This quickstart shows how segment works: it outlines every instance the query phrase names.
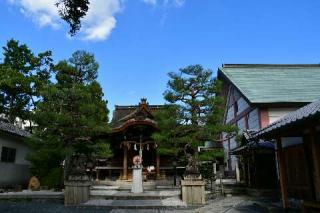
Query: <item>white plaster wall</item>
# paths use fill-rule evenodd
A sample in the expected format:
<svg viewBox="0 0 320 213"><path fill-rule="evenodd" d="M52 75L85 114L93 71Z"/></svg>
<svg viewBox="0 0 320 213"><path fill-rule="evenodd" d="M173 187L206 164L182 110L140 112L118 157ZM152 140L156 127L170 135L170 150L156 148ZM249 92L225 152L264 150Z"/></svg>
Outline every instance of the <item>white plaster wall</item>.
<svg viewBox="0 0 320 213"><path fill-rule="evenodd" d="M234 107L232 106L228 109L227 114L226 123L227 123L233 119L234 117Z"/></svg>
<svg viewBox="0 0 320 213"><path fill-rule="evenodd" d="M225 140L224 142L223 140L223 145L224 151L226 155L224 156L227 156L228 150L228 140ZM224 133L222 133L223 137L224 140L226 137L226 134Z"/></svg>
<svg viewBox="0 0 320 213"><path fill-rule="evenodd" d="M238 110L238 114L242 112L248 108L249 108L249 105L243 97L241 97L237 100Z"/></svg>
<svg viewBox="0 0 320 213"><path fill-rule="evenodd" d="M254 130L259 130L260 128L259 117L258 110L257 108L255 109L249 113L248 122L248 128Z"/></svg>
<svg viewBox="0 0 320 213"><path fill-rule="evenodd" d="M242 117L237 123L238 128L241 130L246 130L246 128L245 117Z"/></svg>
<svg viewBox="0 0 320 213"><path fill-rule="evenodd" d="M30 165L30 164L25 158L30 151L30 150L22 138L16 137L7 136L0 133L0 157L1 159L1 154L2 146L5 146L10 148L14 148L16 149L16 153L15 164Z"/></svg>
<svg viewBox="0 0 320 213"><path fill-rule="evenodd" d="M281 118L287 114L294 111L298 109L299 108L269 108L268 111L269 120L269 124L272 123Z"/></svg>
<svg viewBox="0 0 320 213"><path fill-rule="evenodd" d="M225 162L227 165L225 168L227 171L228 169L228 163L229 149L228 141L227 140L223 142L224 151L225 155ZM231 155L230 158L231 156L231 166L233 171L235 170L236 164L237 159L236 156ZM237 142L236 144L235 138L231 138L230 141L230 150L236 148L237 146ZM227 135L223 133L223 138L227 137L225 136Z"/></svg>
<svg viewBox="0 0 320 213"><path fill-rule="evenodd" d="M22 185L27 183L30 177L30 169L29 171L30 163L25 158L30 151L30 150L23 140L22 138L10 136L2 133L0 131L0 160L1 158L2 145L11 148L15 148L16 150L16 155L15 162L13 163L0 162L0 189L1 187L2 186L9 186Z"/></svg>
<svg viewBox="0 0 320 213"><path fill-rule="evenodd" d="M235 140L235 136L234 138L231 138L230 141L230 149L233 149L237 147L237 144Z"/></svg>
<svg viewBox="0 0 320 213"><path fill-rule="evenodd" d="M240 98L241 96L241 95L238 91L238 90L233 87L233 93L236 100Z"/></svg>
<svg viewBox="0 0 320 213"><path fill-rule="evenodd" d="M4 163L0 162L0 188L3 186L9 186L13 187L17 185L25 185L27 184L29 179L30 179L30 170L28 165L17 164L13 163Z"/></svg>

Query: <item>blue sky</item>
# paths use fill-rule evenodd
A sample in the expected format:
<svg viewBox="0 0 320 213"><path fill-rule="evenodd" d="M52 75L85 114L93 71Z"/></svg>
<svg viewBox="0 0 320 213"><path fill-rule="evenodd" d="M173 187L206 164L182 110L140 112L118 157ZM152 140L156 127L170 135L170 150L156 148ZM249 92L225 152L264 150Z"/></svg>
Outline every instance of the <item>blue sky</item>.
<svg viewBox="0 0 320 213"><path fill-rule="evenodd" d="M60 20L51 4L54 0L0 0L0 45L4 46L7 40L13 38L25 43L36 53L47 50L52 50L55 62L70 57L75 50L86 50L93 53L100 65L98 80L101 84L106 98L109 102L108 108L112 110L114 105L137 104L141 97L146 97L150 104L160 104L164 103L162 96L168 80L167 73L192 64L200 64L215 71L224 63L320 63L320 1L316 0L219 0L93 0L92 7L89 15L84 22L84 29L75 37L70 39L67 35L68 27Z"/></svg>

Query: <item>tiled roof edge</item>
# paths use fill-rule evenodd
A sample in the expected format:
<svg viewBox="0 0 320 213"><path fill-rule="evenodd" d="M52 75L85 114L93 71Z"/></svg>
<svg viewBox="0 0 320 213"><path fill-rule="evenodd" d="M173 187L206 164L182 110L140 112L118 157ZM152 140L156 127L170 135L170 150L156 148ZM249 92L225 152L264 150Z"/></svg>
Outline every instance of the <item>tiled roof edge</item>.
<svg viewBox="0 0 320 213"><path fill-rule="evenodd" d="M296 68L303 67L301 68L312 67L320 67L320 64L223 64L221 68L255 68L259 67L258 68L262 67L261 68Z"/></svg>

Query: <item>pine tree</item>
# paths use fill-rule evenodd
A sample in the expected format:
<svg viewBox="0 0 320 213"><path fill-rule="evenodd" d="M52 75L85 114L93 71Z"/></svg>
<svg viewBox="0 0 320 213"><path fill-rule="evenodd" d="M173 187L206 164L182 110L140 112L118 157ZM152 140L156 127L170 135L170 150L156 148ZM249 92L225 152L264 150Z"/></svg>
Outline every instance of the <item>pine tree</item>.
<svg viewBox="0 0 320 213"><path fill-rule="evenodd" d="M93 55L83 51L76 51L69 60L63 60L53 67L55 73L56 83L46 86L41 92L43 99L38 105L35 115L35 120L38 125L38 127L31 142L36 151L30 158L33 165L33 172L41 177L47 178L51 172L55 172L61 168L60 164L65 160L65 179L74 171L71 165L73 156L85 156L87 160L91 158L93 154L102 157L111 157L110 146L104 141L97 140L98 136L109 131L107 101L103 100L103 93L100 85L96 80L97 76L98 64L95 60ZM45 166L46 163L52 164L50 168ZM84 171L77 171L83 174ZM78 166L86 166L84 165L75 165ZM58 180L53 181L55 184Z"/></svg>
<svg viewBox="0 0 320 213"><path fill-rule="evenodd" d="M179 115L180 111L178 106L174 105L165 105L164 108L154 113L154 117L157 124L159 130L152 134L152 138L158 143L159 147L157 148L157 152L163 156L173 157L174 181L174 185L176 185L176 180L177 172L176 168L177 162L182 159L178 158L183 154L184 150L184 140L181 140L181 131L184 130L180 120L181 116Z"/></svg>
<svg viewBox="0 0 320 213"><path fill-rule="evenodd" d="M11 39L3 49L4 60L0 65L0 113L2 113L8 118L11 123L15 122L16 118L19 118L23 121L32 119L32 112L35 108L37 103L40 99L40 90L49 83L51 74L50 69L52 65L51 52L49 51L43 52L36 55L24 44L20 45L18 41Z"/></svg>
<svg viewBox="0 0 320 213"><path fill-rule="evenodd" d="M230 132L235 131L235 128L227 125L222 125L223 108L221 98L216 95L220 92L220 83L212 77L212 71L208 69L204 69L201 65L193 65L180 69L178 73L172 72L168 74L170 78L167 89L164 94L165 99L170 103L178 106L180 118L179 119L180 128L179 141L185 143L185 152L195 161L198 159L215 160L213 159L222 155L223 151L214 151L210 153L205 153L199 156L198 149L197 151L198 146L202 146L205 141L218 141L219 137L222 132ZM166 119L171 119L167 117Z"/></svg>

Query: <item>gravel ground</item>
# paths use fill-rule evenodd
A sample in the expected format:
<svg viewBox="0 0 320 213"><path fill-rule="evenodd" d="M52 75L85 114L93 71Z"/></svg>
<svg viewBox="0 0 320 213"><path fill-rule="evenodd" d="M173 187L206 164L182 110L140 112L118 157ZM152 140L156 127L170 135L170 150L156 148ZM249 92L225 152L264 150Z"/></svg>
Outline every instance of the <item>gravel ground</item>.
<svg viewBox="0 0 320 213"><path fill-rule="evenodd" d="M270 212L279 213L283 211L274 209L271 211L267 208L275 203L271 201L241 196L234 196L232 197L228 197L218 198L214 200L210 200L206 206L197 209L171 210L149 209L113 209L111 210L92 207L88 208L76 207L66 207L61 203L46 202L26 201L8 201L0 200L0 213L68 213L170 213L174 212L179 213L261 213Z"/></svg>

